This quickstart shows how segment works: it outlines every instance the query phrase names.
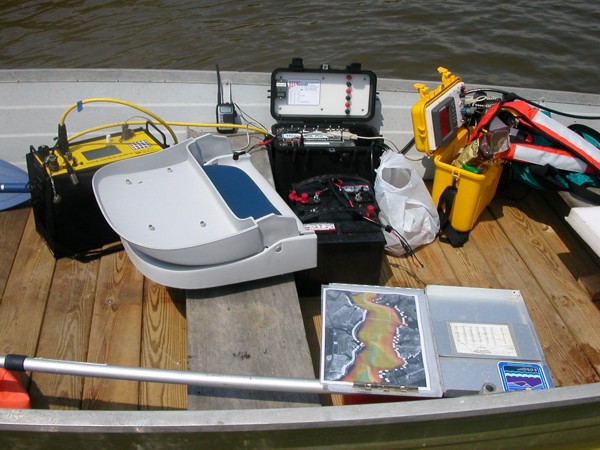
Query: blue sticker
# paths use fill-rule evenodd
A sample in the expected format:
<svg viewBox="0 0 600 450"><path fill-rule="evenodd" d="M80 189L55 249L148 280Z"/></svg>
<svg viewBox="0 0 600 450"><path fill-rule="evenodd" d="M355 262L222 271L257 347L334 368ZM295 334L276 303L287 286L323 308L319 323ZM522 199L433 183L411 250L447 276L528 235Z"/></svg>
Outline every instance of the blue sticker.
<svg viewBox="0 0 600 450"><path fill-rule="evenodd" d="M77 112L81 112L83 109L83 103L81 100L77 102Z"/></svg>
<svg viewBox="0 0 600 450"><path fill-rule="evenodd" d="M547 389L549 387L542 367L538 364L514 362L499 362L498 365L503 385L505 391L523 391Z"/></svg>

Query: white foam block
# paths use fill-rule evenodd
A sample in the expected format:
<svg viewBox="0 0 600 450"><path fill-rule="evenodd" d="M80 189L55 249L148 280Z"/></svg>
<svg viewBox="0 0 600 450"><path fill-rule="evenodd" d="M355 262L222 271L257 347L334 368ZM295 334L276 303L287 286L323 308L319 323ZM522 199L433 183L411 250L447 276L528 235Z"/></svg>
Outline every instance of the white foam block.
<svg viewBox="0 0 600 450"><path fill-rule="evenodd" d="M576 207L571 209L566 219L569 224L590 247L597 255L600 255L600 206L596 206L594 207Z"/></svg>

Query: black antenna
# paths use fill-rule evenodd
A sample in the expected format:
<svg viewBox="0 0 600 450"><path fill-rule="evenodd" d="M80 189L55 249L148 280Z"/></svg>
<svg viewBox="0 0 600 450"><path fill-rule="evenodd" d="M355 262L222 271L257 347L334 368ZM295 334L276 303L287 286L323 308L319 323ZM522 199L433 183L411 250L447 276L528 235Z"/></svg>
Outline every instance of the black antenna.
<svg viewBox="0 0 600 450"><path fill-rule="evenodd" d="M217 104L222 104L223 102L222 90L222 86L220 74L219 66L217 63L216 67L217 81Z"/></svg>

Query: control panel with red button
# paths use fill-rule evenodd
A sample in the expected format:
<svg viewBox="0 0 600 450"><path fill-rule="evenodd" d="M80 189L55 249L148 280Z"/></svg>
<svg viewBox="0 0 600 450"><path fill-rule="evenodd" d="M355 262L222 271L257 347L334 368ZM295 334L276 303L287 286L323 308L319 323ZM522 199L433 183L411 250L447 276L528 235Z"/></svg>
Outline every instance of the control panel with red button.
<svg viewBox="0 0 600 450"><path fill-rule="evenodd" d="M332 69L325 64L318 69L305 70L302 66L291 66L286 69L278 69L273 72L271 83L271 112L273 117L278 120L286 120L306 118L319 118L325 121L330 119L337 120L345 120L350 119L362 121L370 120L374 116L376 91L376 75L370 71L361 70L360 64L352 64L341 70Z"/></svg>

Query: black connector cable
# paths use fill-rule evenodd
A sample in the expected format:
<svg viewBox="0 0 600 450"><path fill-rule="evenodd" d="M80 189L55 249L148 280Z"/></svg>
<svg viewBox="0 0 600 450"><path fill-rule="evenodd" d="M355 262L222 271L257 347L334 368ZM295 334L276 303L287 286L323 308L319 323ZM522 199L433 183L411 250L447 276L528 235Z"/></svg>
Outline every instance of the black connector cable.
<svg viewBox="0 0 600 450"><path fill-rule="evenodd" d="M590 116L574 114L568 113L550 108L536 103L515 93L495 88L491 89L485 88L478 89L468 92L477 92L477 91L498 93L508 97L502 101L510 101L516 99L521 100L533 106L533 107L566 117L577 119L600 120L600 116Z"/></svg>
<svg viewBox="0 0 600 450"><path fill-rule="evenodd" d="M407 240L396 230L389 224L385 225L378 221L369 218L363 215L360 215L363 219L381 228L386 232L396 237L400 242L407 256L413 259L413 262L415 265L419 264L421 268L425 268L423 264L419 259Z"/></svg>

